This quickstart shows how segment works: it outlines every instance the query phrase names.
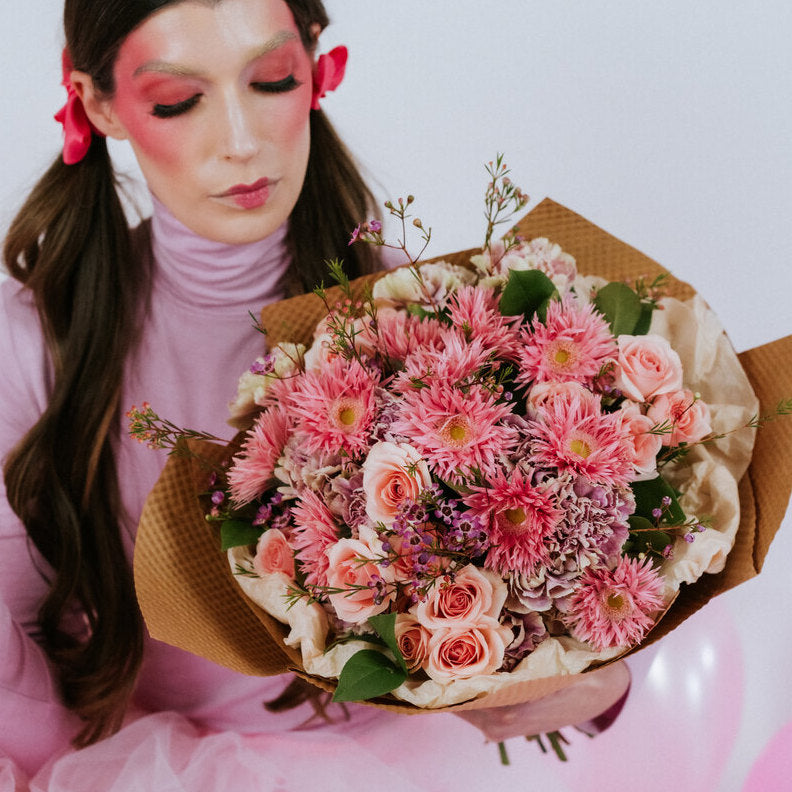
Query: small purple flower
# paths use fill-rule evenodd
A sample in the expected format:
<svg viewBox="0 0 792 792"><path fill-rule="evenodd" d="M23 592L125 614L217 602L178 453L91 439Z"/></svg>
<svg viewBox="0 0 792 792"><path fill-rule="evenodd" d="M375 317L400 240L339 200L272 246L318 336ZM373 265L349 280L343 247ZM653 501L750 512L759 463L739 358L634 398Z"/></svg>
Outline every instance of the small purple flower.
<svg viewBox="0 0 792 792"><path fill-rule="evenodd" d="M224 502L225 498L225 494L220 490L215 490L211 496L211 500L214 505L218 506Z"/></svg>

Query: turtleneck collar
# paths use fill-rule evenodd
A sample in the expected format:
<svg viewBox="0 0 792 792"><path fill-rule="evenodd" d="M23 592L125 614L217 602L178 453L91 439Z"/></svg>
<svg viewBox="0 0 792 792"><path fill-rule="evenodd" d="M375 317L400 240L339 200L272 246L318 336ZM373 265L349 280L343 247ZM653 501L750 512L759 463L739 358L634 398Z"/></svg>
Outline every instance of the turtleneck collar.
<svg viewBox="0 0 792 792"><path fill-rule="evenodd" d="M158 288L164 288L183 304L203 311L215 309L258 310L263 304L283 298L282 279L291 261L285 245L287 223L262 240L244 245L230 245L209 240L198 235L179 222L153 194L153 213L151 222L152 236L152 250L156 266L155 282Z"/></svg>

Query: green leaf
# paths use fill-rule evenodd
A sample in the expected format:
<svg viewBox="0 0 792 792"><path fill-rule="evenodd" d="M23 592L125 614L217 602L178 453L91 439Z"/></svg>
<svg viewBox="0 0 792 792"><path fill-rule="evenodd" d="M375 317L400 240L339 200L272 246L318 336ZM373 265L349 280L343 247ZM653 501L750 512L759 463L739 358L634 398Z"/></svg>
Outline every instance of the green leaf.
<svg viewBox="0 0 792 792"><path fill-rule="evenodd" d="M612 282L599 290L594 300L595 307L603 314L610 325L612 333L616 336L634 334L642 313L642 305L639 297L630 287L623 283L617 282Z"/></svg>
<svg viewBox="0 0 792 792"><path fill-rule="evenodd" d="M221 549L225 551L231 548L239 546L248 546L256 543L261 535L262 529L247 522L236 520L225 520L221 525Z"/></svg>
<svg viewBox="0 0 792 792"><path fill-rule="evenodd" d="M656 524L645 517L633 514L629 517L628 521L631 531L650 532L656 529Z"/></svg>
<svg viewBox="0 0 792 792"><path fill-rule="evenodd" d="M340 674L338 686L333 697L334 702L367 700L387 693L393 690L405 681L407 674L399 668L383 653L373 650L364 649L353 655L345 664Z"/></svg>
<svg viewBox="0 0 792 792"><path fill-rule="evenodd" d="M435 312L428 310L419 304L417 303L409 303L406 307L407 312L412 315L417 317L422 320L431 317L435 317Z"/></svg>
<svg viewBox="0 0 792 792"><path fill-rule="evenodd" d="M368 621L384 641L386 645L392 652L399 666L403 672L407 673L407 667L403 656L399 648L395 633L396 613L381 614L370 617Z"/></svg>
<svg viewBox="0 0 792 792"><path fill-rule="evenodd" d="M635 514L654 522L655 518L652 513L655 508L664 509L664 522L671 525L679 525L684 523L686 518L678 499L678 493L661 475L653 479L646 481L634 482L630 485L636 500ZM670 498L670 505L664 508L662 502L664 497Z"/></svg>
<svg viewBox="0 0 792 792"><path fill-rule="evenodd" d="M641 302L641 313L638 321L633 331L632 335L644 335L648 333L650 329L651 321L655 307L653 304Z"/></svg>
<svg viewBox="0 0 792 792"><path fill-rule="evenodd" d="M661 555L666 547L674 542L669 533L659 530L649 521L642 517L633 515L629 519L631 533L629 539L624 543L623 550L627 555L636 556L649 551Z"/></svg>
<svg viewBox="0 0 792 792"><path fill-rule="evenodd" d="M546 306L550 299L557 295L557 291L551 280L543 273L537 270L512 270L509 274L509 279L503 290L499 305L501 314L507 316L515 316L522 315L529 321L543 306L546 313Z"/></svg>

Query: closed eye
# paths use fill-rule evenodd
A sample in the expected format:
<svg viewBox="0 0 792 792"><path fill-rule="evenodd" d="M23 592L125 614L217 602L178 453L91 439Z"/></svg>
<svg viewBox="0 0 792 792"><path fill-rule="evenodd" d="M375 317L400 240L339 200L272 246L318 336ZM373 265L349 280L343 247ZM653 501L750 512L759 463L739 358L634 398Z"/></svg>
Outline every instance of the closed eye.
<svg viewBox="0 0 792 792"><path fill-rule="evenodd" d="M251 85L254 90L264 93L283 93L296 89L301 83L291 74L286 77L278 81L262 82L252 82Z"/></svg>
<svg viewBox="0 0 792 792"><path fill-rule="evenodd" d="M196 105L201 97L201 94L196 94L184 100L173 104L155 104L152 110L152 115L159 118L171 118L186 113Z"/></svg>

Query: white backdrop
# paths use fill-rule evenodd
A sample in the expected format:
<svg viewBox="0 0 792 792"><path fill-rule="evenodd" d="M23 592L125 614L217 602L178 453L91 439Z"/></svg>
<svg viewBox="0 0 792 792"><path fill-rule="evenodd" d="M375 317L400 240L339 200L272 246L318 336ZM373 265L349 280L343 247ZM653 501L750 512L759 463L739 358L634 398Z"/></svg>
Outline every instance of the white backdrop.
<svg viewBox="0 0 792 792"><path fill-rule="evenodd" d="M481 243L484 163L504 151L516 181L532 196L532 204L549 195L660 262L701 291L720 317L739 352L792 332L792 237L789 230L792 207L792 5L785 0L753 4L727 0L492 0L401 0L397 3L327 0L334 23L323 38L323 50L343 42L351 48L347 80L323 105L376 183L382 198L415 193L418 213L434 230L433 255ZM61 0L4 1L1 12L0 95L0 225L5 228L15 207L59 148L60 129L50 118L63 102L59 70ZM778 598L788 596L786 559L792 551L790 513L760 578L724 596L744 641L746 715L727 771L736 784L778 726L792 716L792 701L760 680L783 676L790 657L790 630L766 614L779 613ZM693 620L703 632L708 629L708 608ZM120 152L119 164L131 168L130 155Z"/></svg>

